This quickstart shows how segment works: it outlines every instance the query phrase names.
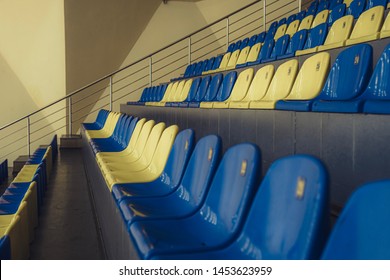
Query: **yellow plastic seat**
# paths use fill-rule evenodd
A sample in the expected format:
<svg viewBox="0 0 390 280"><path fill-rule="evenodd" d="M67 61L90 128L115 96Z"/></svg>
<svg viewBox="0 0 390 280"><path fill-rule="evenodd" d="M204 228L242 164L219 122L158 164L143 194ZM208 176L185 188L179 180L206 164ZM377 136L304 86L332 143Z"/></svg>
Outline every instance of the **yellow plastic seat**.
<svg viewBox="0 0 390 280"><path fill-rule="evenodd" d="M351 45L369 41L379 39L379 34L380 28L382 24L384 12L384 6L376 6L362 13L355 24L350 37L351 38L346 41L346 45Z"/></svg>
<svg viewBox="0 0 390 280"><path fill-rule="evenodd" d="M170 87L169 91L167 90L163 97L163 98L160 102L156 102L154 105L154 106L163 107L165 106L166 102L169 102L175 94L180 82L178 81L177 81L173 83L171 89Z"/></svg>
<svg viewBox="0 0 390 280"><path fill-rule="evenodd" d="M314 19L312 23L312 27L310 28L313 28L319 25L319 24L326 23L328 19L329 14L329 10L324 10L320 12L319 12Z"/></svg>
<svg viewBox="0 0 390 280"><path fill-rule="evenodd" d="M247 61L248 56L251 49L251 48L252 47L248 46L244 48L243 48L240 53L240 54L236 63L236 65L240 65L246 63ZM228 67L226 70L233 69Z"/></svg>
<svg viewBox="0 0 390 280"><path fill-rule="evenodd" d="M178 126L172 125L164 130L159 141L154 153L153 157L150 163L146 169L141 170L137 172L130 172L126 170L119 171L113 172L106 174L105 178L108 186L111 191L113 185L119 183L151 182L159 177L163 171L176 136L178 132Z"/></svg>
<svg viewBox="0 0 390 280"><path fill-rule="evenodd" d="M230 52L226 52L228 53L225 53L218 68L214 70L212 70L206 71L202 73L203 75L208 74L217 73L215 72L223 71L228 65L230 59L232 55L232 53Z"/></svg>
<svg viewBox="0 0 390 280"><path fill-rule="evenodd" d="M235 51L231 54L231 55L227 65L225 68L221 68L220 66L220 69L225 71L226 70L230 70L235 68L237 64L237 62L241 51L240 49Z"/></svg>
<svg viewBox="0 0 390 280"><path fill-rule="evenodd" d="M296 78L293 86L290 93L287 97L283 98L285 100L310 100L318 96L322 89L326 79L329 71L330 59L330 54L326 52L322 52L314 55L306 59L301 68Z"/></svg>
<svg viewBox="0 0 390 280"><path fill-rule="evenodd" d="M346 6L347 7L351 6L349 5L354 1L352 0L344 0L343 2Z"/></svg>
<svg viewBox="0 0 390 280"><path fill-rule="evenodd" d="M102 129L100 130L86 130L85 134L89 140L92 138L106 138L111 136L115 128L115 126L121 114L119 113L114 112L110 112L110 113Z"/></svg>
<svg viewBox="0 0 390 280"><path fill-rule="evenodd" d="M178 84L175 90L176 91L171 91L171 93L168 98L167 102L173 102L177 99L178 99L181 94L182 91L185 85L186 81L187 80L181 80Z"/></svg>
<svg viewBox="0 0 390 280"><path fill-rule="evenodd" d="M252 101L258 101L262 99L265 95L271 82L272 78L274 74L275 68L272 64L263 67L258 70L255 75L252 81L247 93L244 98L240 100L232 99L229 105L229 108L245 109L249 109L249 103Z"/></svg>
<svg viewBox="0 0 390 280"><path fill-rule="evenodd" d="M248 55L246 62L255 62L257 59L261 49L262 45L262 43L255 43L251 48Z"/></svg>
<svg viewBox="0 0 390 280"><path fill-rule="evenodd" d="M192 85L193 79L190 79L186 80L181 91L176 93L174 100L174 102L182 102L186 100L188 96L190 89Z"/></svg>
<svg viewBox="0 0 390 280"><path fill-rule="evenodd" d="M308 15L310 16L306 16L301 22L299 26L298 31L305 29L309 30L310 28L311 30L311 26L313 21L313 15Z"/></svg>
<svg viewBox="0 0 390 280"><path fill-rule="evenodd" d="M390 37L390 12L386 17L386 18L383 25L380 33L380 37L381 39L384 38Z"/></svg>
<svg viewBox="0 0 390 280"><path fill-rule="evenodd" d="M274 36L274 40L275 42L281 37L286 34L287 24L283 24L281 25L280 25L276 31L275 35Z"/></svg>
<svg viewBox="0 0 390 280"><path fill-rule="evenodd" d="M322 51L326 50L340 47L345 46L345 43L347 39L348 39L350 35L352 30L352 26L354 19L352 15L348 15L341 18L334 22L329 31L325 41L323 45L318 47L318 51Z"/></svg>
<svg viewBox="0 0 390 280"><path fill-rule="evenodd" d="M285 33L285 34L290 35L291 38L297 31L299 27L300 23L300 21L298 20L294 20L296 21L291 22L288 27Z"/></svg>
<svg viewBox="0 0 390 280"><path fill-rule="evenodd" d="M214 108L229 108L229 105L231 101L239 101L243 99L247 93L248 90L253 78L254 72L253 68L248 68L240 73L235 83L231 93L228 99L222 102L214 102L213 107Z"/></svg>
<svg viewBox="0 0 390 280"><path fill-rule="evenodd" d="M165 90L163 97L161 101L162 102L165 102L164 99L167 98L171 90L174 83L175 82L171 82L171 84L170 82ZM158 103L161 103L159 102L145 102L145 105L148 106L158 106Z"/></svg>
<svg viewBox="0 0 390 280"><path fill-rule="evenodd" d="M13 182L31 182L39 166L38 164L33 164L29 165L24 165L17 175L14 179Z"/></svg>
<svg viewBox="0 0 390 280"><path fill-rule="evenodd" d="M280 65L277 70L265 95L261 100L255 101L251 101L249 104L249 108L254 109L274 109L277 101L282 99L286 97L290 92L298 71L298 59L292 59Z"/></svg>

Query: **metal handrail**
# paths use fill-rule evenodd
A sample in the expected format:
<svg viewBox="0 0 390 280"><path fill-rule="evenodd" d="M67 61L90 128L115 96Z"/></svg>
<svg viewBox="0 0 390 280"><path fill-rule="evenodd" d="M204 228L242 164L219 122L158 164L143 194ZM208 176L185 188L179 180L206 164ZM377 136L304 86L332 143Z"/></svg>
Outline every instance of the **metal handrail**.
<svg viewBox="0 0 390 280"><path fill-rule="evenodd" d="M140 59L139 59L132 63L108 74L84 86L53 102L29 114L1 127L0 126L0 131L32 116L60 102L67 99L80 92L98 83L110 78L116 74L137 64L159 53L192 36L202 31L223 20L227 19L233 15L242 11L264 0L257 0L225 16L211 23L204 27L197 30L182 38L177 40L162 48Z"/></svg>

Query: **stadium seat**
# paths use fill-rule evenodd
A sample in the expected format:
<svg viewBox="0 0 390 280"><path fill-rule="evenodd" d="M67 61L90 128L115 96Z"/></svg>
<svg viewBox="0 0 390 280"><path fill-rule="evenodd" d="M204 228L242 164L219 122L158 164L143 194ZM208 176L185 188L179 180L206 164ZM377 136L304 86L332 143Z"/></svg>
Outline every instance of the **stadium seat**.
<svg viewBox="0 0 390 280"><path fill-rule="evenodd" d="M327 10L329 6L329 5L328 1L320 1L317 7L316 15L317 15L325 10Z"/></svg>
<svg viewBox="0 0 390 280"><path fill-rule="evenodd" d="M212 103L215 99L218 93L222 83L224 79L222 74L220 73L218 74L213 76L210 82L206 92L204 96L199 104L199 107L205 106L212 107Z"/></svg>
<svg viewBox="0 0 390 280"><path fill-rule="evenodd" d="M256 43L263 43L265 40L266 36L266 32L264 31L257 35Z"/></svg>
<svg viewBox="0 0 390 280"><path fill-rule="evenodd" d="M117 184L112 187L112 193L114 200L119 204L123 199L130 198L135 199L139 197L149 198L159 196L165 196L175 191L179 186L184 172L191 155L194 145L194 131L189 128L178 133L168 157L165 166L163 166L162 172L153 180L145 182L136 182L125 184Z"/></svg>
<svg viewBox="0 0 390 280"><path fill-rule="evenodd" d="M212 70L214 64L215 58L216 57L212 57L210 58L209 58L207 63L204 67L202 73L200 73L200 75L204 72L211 70Z"/></svg>
<svg viewBox="0 0 390 280"><path fill-rule="evenodd" d="M295 52L298 50L302 50L303 49L307 38L308 30L304 29L303 30L296 32L292 37L289 42L288 46L284 55L281 55L277 56L278 61L280 59L292 58L291 57L295 56Z"/></svg>
<svg viewBox="0 0 390 280"><path fill-rule="evenodd" d="M296 15L294 14L292 15L290 15L287 19L286 23L289 27L290 25L290 24L296 20Z"/></svg>
<svg viewBox="0 0 390 280"><path fill-rule="evenodd" d="M286 51L289 44L290 38L290 36L288 35L283 35L277 40L274 46L271 54L269 58L268 59L264 59L263 58L262 63L267 63L273 61L277 59L277 57L284 55Z"/></svg>
<svg viewBox="0 0 390 280"><path fill-rule="evenodd" d="M311 29L312 21L313 23L313 17L314 19L313 15L307 15L301 22L299 26L298 31L306 29L308 30Z"/></svg>
<svg viewBox="0 0 390 280"><path fill-rule="evenodd" d="M233 43L230 43L228 47L227 52L231 52L230 53L234 51L235 47L235 42L231 42Z"/></svg>
<svg viewBox="0 0 390 280"><path fill-rule="evenodd" d="M330 224L329 220L328 177L324 166L320 161L311 156L301 155L296 155L283 158L274 162L265 176L258 190L250 209L242 231L236 240L223 248L200 253L195 252L187 254L165 255L156 257L162 259L208 259L223 260L227 259L234 260L238 259L255 260L262 259L266 260L285 259L294 260L317 259L321 256L322 250L325 244Z"/></svg>
<svg viewBox="0 0 390 280"><path fill-rule="evenodd" d="M3 235L5 234L5 230L4 233L3 233L0 228L0 232L3 234L1 238L0 239L0 259L3 260L11 260L11 250L10 239L8 235Z"/></svg>
<svg viewBox="0 0 390 280"><path fill-rule="evenodd" d="M338 6L343 4L343 0L331 0L329 4L329 9L332 10L334 9L334 7Z"/></svg>
<svg viewBox="0 0 390 280"><path fill-rule="evenodd" d="M262 99L266 93L271 81L274 74L274 66L271 64L263 67L258 70L255 75L246 94L243 99L236 98L231 100L230 105L229 103L229 108L233 108L248 109L251 101L257 101Z"/></svg>
<svg viewBox="0 0 390 280"><path fill-rule="evenodd" d="M242 40L238 40L237 42L236 40L233 50L233 52L237 50L240 50L242 42Z"/></svg>
<svg viewBox="0 0 390 280"><path fill-rule="evenodd" d="M326 9L318 13L315 17L312 24L311 28L313 28L321 24L326 23L328 22L329 10Z"/></svg>
<svg viewBox="0 0 390 280"><path fill-rule="evenodd" d="M231 54L229 61L225 68L219 68L219 71L224 71L234 69L236 67L239 56L241 52L241 50L239 49L235 51Z"/></svg>
<svg viewBox="0 0 390 280"><path fill-rule="evenodd" d="M367 5L367 9L368 9L378 6L383 6L385 9L387 6L387 0L368 0L367 3L368 1Z"/></svg>
<svg viewBox="0 0 390 280"><path fill-rule="evenodd" d="M295 20L289 24L287 29L285 33L285 34L290 36L291 37L297 32L300 22L299 20Z"/></svg>
<svg viewBox="0 0 390 280"><path fill-rule="evenodd" d="M189 102L195 101L194 100L195 98L202 80L201 76L197 78L195 78L192 82L191 87L188 93L187 98L183 101L182 101L177 104L180 107L188 107Z"/></svg>
<svg viewBox="0 0 390 280"><path fill-rule="evenodd" d="M318 96L322 89L329 71L330 58L330 54L326 52L322 52L314 55L306 59L301 68L296 79L291 91L288 96L277 102L275 108L279 110L291 110L302 109L301 106L306 104L306 102L299 102L310 100ZM305 106L304 111L308 111L310 109Z"/></svg>
<svg viewBox="0 0 390 280"><path fill-rule="evenodd" d="M98 130L102 129L109 114L109 111L104 109L100 109L98 114L96 118L95 122L91 123L83 123L81 127L85 129L83 130Z"/></svg>
<svg viewBox="0 0 390 280"><path fill-rule="evenodd" d="M287 24L284 24L280 25L277 29L273 39L274 39L275 42L282 36L285 34L287 28Z"/></svg>
<svg viewBox="0 0 390 280"><path fill-rule="evenodd" d="M363 111L364 113L377 114L390 114L390 83L388 78L390 71L390 45L387 45L379 58L375 68L373 74L365 91L362 96L363 101L365 101Z"/></svg>
<svg viewBox="0 0 390 280"><path fill-rule="evenodd" d="M209 250L224 246L232 241L242 226L243 221L249 209L251 199L254 195L260 174L260 152L257 146L248 143L244 143L229 148L225 154L217 170L204 203L200 209L189 217L176 219L166 219L159 221L143 221L132 223L129 228L132 241L140 259L148 259L165 254L172 254Z"/></svg>
<svg viewBox="0 0 390 280"><path fill-rule="evenodd" d="M390 223L388 222L390 217L390 208L388 202L390 198L390 181L386 180L366 184L355 191L350 197L337 220L323 253L322 259L333 260L390 260Z"/></svg>
<svg viewBox="0 0 390 280"><path fill-rule="evenodd" d="M212 70L206 71L201 74L205 75L215 73L221 71L223 71L228 65L230 59L232 55L232 53L230 52L228 52L224 54L222 59L218 67L218 68Z"/></svg>
<svg viewBox="0 0 390 280"><path fill-rule="evenodd" d="M248 68L241 72L238 77L231 91L230 96L221 96L221 100L219 101L217 95L217 100L220 102L214 102L213 107L214 108L229 108L229 105L231 101L239 101L243 99L247 93L250 86L253 78L254 72L253 68Z"/></svg>
<svg viewBox="0 0 390 280"><path fill-rule="evenodd" d="M367 10L361 14L356 23L352 31L350 38L346 41L346 45L356 44L377 39L379 38L379 32L382 25L383 18L384 12L384 6L377 6L368 10Z"/></svg>
<svg viewBox="0 0 390 280"><path fill-rule="evenodd" d="M390 37L390 18L389 13L386 17L386 18L383 24L382 28L380 32L380 37L381 39L385 38Z"/></svg>
<svg viewBox="0 0 390 280"><path fill-rule="evenodd" d="M317 51L318 47L318 46L323 45L324 42L327 35L327 31L328 27L326 23L323 23L314 28L310 30L306 41L304 49L296 51L296 56L298 56L312 53Z"/></svg>
<svg viewBox="0 0 390 280"><path fill-rule="evenodd" d="M200 102L202 101L205 96L209 86L211 80L211 76L205 76L207 77L203 77L198 89L194 98L191 102L188 103L188 107L196 108L199 107Z"/></svg>
<svg viewBox="0 0 390 280"><path fill-rule="evenodd" d="M226 100L230 95L235 84L237 77L237 73L236 71L232 71L228 73L227 73L224 78L215 97L212 102L201 102L200 107L203 108L214 108L218 103Z"/></svg>
<svg viewBox="0 0 390 280"><path fill-rule="evenodd" d="M247 46L241 50L239 55L237 61L236 61L226 68L225 70L230 70L235 69L237 65L241 65L246 63L247 59L248 56L251 48L250 46Z"/></svg>
<svg viewBox="0 0 390 280"><path fill-rule="evenodd" d="M199 140L189 160L183 176L180 182L174 182L179 186L171 189L175 190L166 196L126 196L120 200L118 204L125 222L127 226L136 221L156 219L179 218L190 215L197 211L202 204L209 189L210 184L221 156L221 139L215 135L209 135ZM112 191L115 198L117 188ZM160 182L170 182L165 179Z"/></svg>
<svg viewBox="0 0 390 280"><path fill-rule="evenodd" d="M179 102L182 102L186 100L190 91L191 87L192 87L193 79L189 79L185 81L185 82L182 89L180 91L178 90L173 98L172 102L168 102L166 105L166 106L177 107Z"/></svg>
<svg viewBox="0 0 390 280"><path fill-rule="evenodd" d="M251 62L247 62L247 65L245 66L251 66L256 65L260 63L264 60L269 58L271 54L275 43L273 39L269 39L271 40L266 40L263 45L262 45L256 61Z"/></svg>
<svg viewBox="0 0 390 280"><path fill-rule="evenodd" d="M318 47L318 51L322 51L334 48L345 46L346 41L349 37L351 33L352 29L353 22L353 18L351 15L347 15L335 21L329 30L325 41L323 45L319 46Z"/></svg>
<svg viewBox="0 0 390 280"><path fill-rule="evenodd" d="M331 26L332 26L334 22L335 22L339 19L344 16L346 11L346 7L345 4L341 4L339 5L334 7L329 14L328 21L328 25Z"/></svg>
<svg viewBox="0 0 390 280"><path fill-rule="evenodd" d="M286 62L285 62L279 66L264 97L259 100L251 101L248 108L255 109L274 109L276 101L285 98L289 94L292 87L294 83L298 70L298 60L292 59Z"/></svg>
<svg viewBox="0 0 390 280"><path fill-rule="evenodd" d="M362 13L363 13L365 9L366 1L364 0L354 0L349 7L347 4L348 10L347 8L347 13L348 15L352 15L355 18L353 19L358 19Z"/></svg>
<svg viewBox="0 0 390 280"><path fill-rule="evenodd" d="M348 103L344 102L355 98L360 95L366 87L371 74L372 64L372 46L365 44L354 46L344 50L338 55L330 71L324 86L318 97L314 100L309 100L297 102L289 102L287 101L282 104L276 104L283 109L287 109L302 111L311 111L309 110L328 112L348 112L349 108Z"/></svg>
<svg viewBox="0 0 390 280"><path fill-rule="evenodd" d="M248 63L254 63L257 59L259 55L262 45L263 44L259 42L255 44L254 44L251 48L248 54L247 59L245 62L246 63L237 63L236 68L239 68L246 67Z"/></svg>
<svg viewBox="0 0 390 280"><path fill-rule="evenodd" d="M304 10L296 14L296 20L302 21L305 17L306 15L306 11Z"/></svg>

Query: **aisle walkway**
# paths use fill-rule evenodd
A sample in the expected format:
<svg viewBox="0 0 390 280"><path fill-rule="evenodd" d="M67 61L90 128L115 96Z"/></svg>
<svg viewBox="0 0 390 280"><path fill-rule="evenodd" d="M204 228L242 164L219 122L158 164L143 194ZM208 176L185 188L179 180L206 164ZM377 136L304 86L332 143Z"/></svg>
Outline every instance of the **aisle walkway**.
<svg viewBox="0 0 390 280"><path fill-rule="evenodd" d="M103 259L104 256L101 243L98 232L83 162L81 149L67 149L60 151L57 162L54 166L52 174L44 200L44 202L39 220L39 226L35 232L35 239L30 248L31 252L30 259L52 259L69 260L92 259Z"/></svg>

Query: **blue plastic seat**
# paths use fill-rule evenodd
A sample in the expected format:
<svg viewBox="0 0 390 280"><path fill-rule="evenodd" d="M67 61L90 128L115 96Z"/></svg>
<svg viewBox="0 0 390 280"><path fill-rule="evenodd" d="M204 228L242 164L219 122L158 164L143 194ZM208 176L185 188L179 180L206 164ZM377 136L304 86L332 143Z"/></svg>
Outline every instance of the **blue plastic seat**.
<svg viewBox="0 0 390 280"><path fill-rule="evenodd" d="M277 26L279 27L284 24L286 24L287 20L286 18L283 18L279 20Z"/></svg>
<svg viewBox="0 0 390 280"><path fill-rule="evenodd" d="M256 65L269 58L271 54L275 43L273 39L268 39L270 40L266 40L260 50L257 60L253 62L249 62L248 61L247 66L251 66Z"/></svg>
<svg viewBox="0 0 390 280"><path fill-rule="evenodd" d="M203 70L203 71L207 71L212 70L215 59L215 57L212 57L208 59L208 63L204 65ZM201 72L200 76L202 74Z"/></svg>
<svg viewBox="0 0 390 280"><path fill-rule="evenodd" d="M343 4L343 0L331 0L329 4L329 9L333 10L333 8L339 5Z"/></svg>
<svg viewBox="0 0 390 280"><path fill-rule="evenodd" d="M112 192L113 198L119 203L124 198L130 196L160 196L167 195L174 191L178 187L194 146L194 133L192 129L186 129L177 134L166 164L162 173L157 179L151 182L139 183L113 184Z"/></svg>
<svg viewBox="0 0 390 280"><path fill-rule="evenodd" d="M290 15L287 19L286 24L288 25L292 22L296 20L297 15L293 14L294 15Z"/></svg>
<svg viewBox="0 0 390 280"><path fill-rule="evenodd" d="M234 47L233 52L240 49L241 48L242 40L238 40L237 42L236 40Z"/></svg>
<svg viewBox="0 0 390 280"><path fill-rule="evenodd" d="M10 240L9 236L5 235L6 236L1 237L0 242L0 259L3 260L11 260L11 249Z"/></svg>
<svg viewBox="0 0 390 280"><path fill-rule="evenodd" d="M386 9L387 5L387 0L368 0L367 3L368 1L366 9L367 10L376 6L384 6Z"/></svg>
<svg viewBox="0 0 390 280"><path fill-rule="evenodd" d="M317 7L316 14L317 14L327 9L328 9L329 5L330 4L326 1L323 1L319 3Z"/></svg>
<svg viewBox="0 0 390 280"><path fill-rule="evenodd" d="M215 98L218 92L223 80L223 74L221 73L217 73L219 74L214 75L211 80L208 87L206 92L202 99L199 101L207 102L214 101Z"/></svg>
<svg viewBox="0 0 390 280"><path fill-rule="evenodd" d="M233 88L236 80L237 80L237 73L236 71L232 71L225 75L225 76L220 87L219 88L218 92L216 95L214 100L217 102L221 102L226 100L230 95Z"/></svg>
<svg viewBox="0 0 390 280"><path fill-rule="evenodd" d="M248 44L248 46L252 47L253 45L257 43L257 35L254 35L250 37Z"/></svg>
<svg viewBox="0 0 390 280"><path fill-rule="evenodd" d="M390 198L390 180L385 180L366 184L355 191L351 196L342 211L334 227L322 256L322 259L335 260L390 260L390 206L389 202Z"/></svg>
<svg viewBox="0 0 390 280"><path fill-rule="evenodd" d="M360 18L359 17L363 12L365 9L366 1L364 0L354 0L350 5L347 10L347 14L350 15L351 15L355 18L354 19Z"/></svg>
<svg viewBox="0 0 390 280"><path fill-rule="evenodd" d="M211 80L211 76L205 76L207 77L203 77L198 89L198 90L193 100L194 101L192 101L188 103L188 107L196 108L199 107L200 102L203 100L209 87Z"/></svg>
<svg viewBox="0 0 390 280"><path fill-rule="evenodd" d="M270 62L275 60L280 56L284 55L286 51L290 41L290 35L283 35L277 40L274 46L271 54L269 58L268 59L264 59L260 62L265 63Z"/></svg>
<svg viewBox="0 0 390 280"><path fill-rule="evenodd" d="M284 55L281 55L277 56L277 59L284 59L294 57L297 50L301 50L304 48L305 44L307 38L308 30L304 29L303 30L296 32L289 41L289 43Z"/></svg>
<svg viewBox="0 0 390 280"><path fill-rule="evenodd" d="M257 35L256 43L263 43L265 41L266 35L267 34L265 31Z"/></svg>
<svg viewBox="0 0 390 280"><path fill-rule="evenodd" d="M298 101L284 101L276 103L276 108L280 110L311 111L335 112L347 110L349 106L344 106L344 102L352 99L360 95L364 90L367 84L371 74L372 64L372 47L367 44L361 44L343 50L337 57L328 75L328 77L322 90L318 97L314 100Z"/></svg>
<svg viewBox="0 0 390 280"><path fill-rule="evenodd" d="M268 29L265 36L264 41L264 42L272 39L273 41L274 37L274 36L278 27L278 22L276 21L272 23L271 24Z"/></svg>
<svg viewBox="0 0 390 280"><path fill-rule="evenodd" d="M192 77L196 76L201 75L203 67L203 63L205 62L202 61L198 61L200 62L197 62L196 66L190 76L191 77Z"/></svg>
<svg viewBox="0 0 390 280"><path fill-rule="evenodd" d="M330 26L337 20L345 15L346 10L346 6L345 4L341 4L334 7L329 15L328 20L328 25Z"/></svg>
<svg viewBox="0 0 390 280"><path fill-rule="evenodd" d="M195 79L194 79L191 85L191 87L189 91L188 95L185 101L183 102L179 102L178 105L180 107L188 107L189 103L194 101L200 85L203 78L199 77Z"/></svg>
<svg viewBox="0 0 390 280"><path fill-rule="evenodd" d="M123 198L119 205L122 215L127 226L136 221L144 220L170 218L178 218L190 215L197 211L203 202L210 185L221 156L221 139L215 135L212 135L201 138L197 143L189 161L182 179L179 186L174 192L167 196L157 197L129 197Z"/></svg>
<svg viewBox="0 0 390 280"><path fill-rule="evenodd" d="M313 15L313 16L316 15L317 11L317 5L311 5L306 12L306 16Z"/></svg>
<svg viewBox="0 0 390 280"><path fill-rule="evenodd" d="M100 109L98 114L96 118L95 122L91 123L83 123L82 126L84 129L85 130L98 130L102 129L108 116L109 112L108 110L102 109Z"/></svg>
<svg viewBox="0 0 390 280"><path fill-rule="evenodd" d="M304 10L296 14L296 20L298 20L302 21L302 19L304 19L306 15L306 11Z"/></svg>
<svg viewBox="0 0 390 280"><path fill-rule="evenodd" d="M248 39L250 38L245 38L244 40L243 38L241 45L240 46L240 50L241 50L248 46L250 40Z"/></svg>
<svg viewBox="0 0 390 280"><path fill-rule="evenodd" d="M205 201L200 210L187 218L173 219L167 219L159 221L151 221L135 222L128 228L135 248L141 259L148 259L165 254L174 254L208 250L228 245L233 240L240 229L249 209L251 199L254 195L260 174L260 152L257 146L248 143L244 143L232 147L226 152L217 170Z"/></svg>
<svg viewBox="0 0 390 280"><path fill-rule="evenodd" d="M390 82L388 77L390 77L390 44L385 47L377 63L367 88L363 94L362 98L364 102L363 113L379 114L390 114Z"/></svg>
<svg viewBox="0 0 390 280"><path fill-rule="evenodd" d="M230 43L228 47L227 52L233 52L233 51L235 48L235 42L231 43Z"/></svg>
<svg viewBox="0 0 390 280"><path fill-rule="evenodd" d="M280 159L273 163L264 178L258 190L250 209L249 213L242 231L236 240L224 248L207 252L177 255L167 255L160 257L167 259L285 259L301 260L306 259L318 259L322 252L329 230L328 176L322 163L313 157L302 155L296 155Z"/></svg>
<svg viewBox="0 0 390 280"><path fill-rule="evenodd" d="M301 55L309 53L314 52L316 48L317 47L324 44L325 39L327 35L328 26L327 23L323 23L311 29L310 30L307 37L305 44L304 49L296 52L296 55Z"/></svg>

